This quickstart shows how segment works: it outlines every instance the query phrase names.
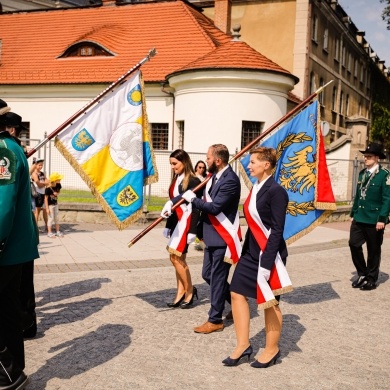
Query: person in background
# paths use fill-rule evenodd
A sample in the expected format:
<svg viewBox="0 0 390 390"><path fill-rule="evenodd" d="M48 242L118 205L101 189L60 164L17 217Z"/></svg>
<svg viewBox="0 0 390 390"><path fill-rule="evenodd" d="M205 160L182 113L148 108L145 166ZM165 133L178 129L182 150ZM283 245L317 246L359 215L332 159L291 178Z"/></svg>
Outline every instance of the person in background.
<svg viewBox="0 0 390 390"><path fill-rule="evenodd" d="M203 237L205 244L202 277L210 285L210 301L211 305L208 315L208 320L203 324L194 328L194 332L206 334L224 330L222 316L225 306L225 301L230 302L230 295L228 277L232 259L228 257L233 253L241 253L241 248L239 237L238 208L241 189L240 180L229 164L229 152L226 146L221 144L216 144L209 147L206 159L208 170L212 175L203 192L203 198L198 199L192 190L188 190L181 196L194 207L202 212L203 228Z"/></svg>
<svg viewBox="0 0 390 390"><path fill-rule="evenodd" d="M36 209L36 202L35 200L38 194L37 193L36 187L31 177L32 173L35 171L36 159L37 158L33 157L33 160L31 165L29 169L31 186L31 201L32 211L35 217Z"/></svg>
<svg viewBox="0 0 390 390"><path fill-rule="evenodd" d="M44 206L45 188L51 183L45 176L44 172L42 172L44 159L38 158L35 163L35 168L32 174L31 173L31 178L34 183L37 192L37 196L35 199L35 204L36 208L35 212L35 216L37 224L38 225L39 218L40 212L43 208L42 212L45 225L45 229L47 232L47 222L48 224L47 210L42 207Z"/></svg>
<svg viewBox="0 0 390 390"><path fill-rule="evenodd" d="M196 164L194 169L195 173L195 174L199 179L202 183L204 181L207 176L207 171L205 162L201 160L199 160Z"/></svg>
<svg viewBox="0 0 390 390"><path fill-rule="evenodd" d="M48 232L48 237L52 238L64 236L60 230L58 214L59 213L58 206L58 196L62 187L60 182L63 178L63 176L56 172L53 172L49 178L50 184L45 190L45 207L47 211L48 217L48 226L47 224ZM52 227L53 223L55 224L56 234L52 233Z"/></svg>
<svg viewBox="0 0 390 390"><path fill-rule="evenodd" d="M7 131L3 116L1 114L0 119L0 236L0 388L5 390L22 389L28 382L28 378L24 372L25 364L22 320L20 309L21 305L20 300L21 279L23 264L28 263L32 264L34 259L39 257L37 246L39 240L34 217L31 211L29 170L27 160L22 149L15 138ZM8 128L11 123L7 121Z"/></svg>
<svg viewBox="0 0 390 390"><path fill-rule="evenodd" d="M177 289L175 299L166 305L171 308L178 307L184 309L188 309L193 305L194 297L198 298L197 288L192 284L192 280L189 268L186 262L186 254L188 250L188 245L195 240L198 217L198 210L193 211L191 206L182 205L176 208L172 214L171 208L173 204L177 202L183 192L200 184L200 180L195 175L189 155L183 149L178 149L170 154L170 164L174 174L169 190L170 199L162 209L161 216L167 218L166 227L163 233L166 238L169 238L167 249L170 254L170 259L176 271ZM199 196L202 196L200 191Z"/></svg>
<svg viewBox="0 0 390 390"><path fill-rule="evenodd" d="M199 160L196 164L194 169L195 171L196 176L198 177L201 182L203 182L207 176L206 162ZM197 237L195 238L194 245L195 250L199 251L203 251L204 250L204 246L203 237L201 233L201 226L200 226L197 232ZM199 219L201 222L202 217L200 212Z"/></svg>
<svg viewBox="0 0 390 390"><path fill-rule="evenodd" d="M359 174L356 192L353 205L350 213L351 221L349 244L353 263L356 269L358 277L352 282L352 288L359 288L364 291L376 289L378 280L381 258L381 248L383 241L385 226L389 221L390 205L390 171L379 164L379 159L384 159L385 156L379 144L369 144L365 150L361 152L364 158L365 168ZM362 247L365 242L367 246L367 263L365 260Z"/></svg>

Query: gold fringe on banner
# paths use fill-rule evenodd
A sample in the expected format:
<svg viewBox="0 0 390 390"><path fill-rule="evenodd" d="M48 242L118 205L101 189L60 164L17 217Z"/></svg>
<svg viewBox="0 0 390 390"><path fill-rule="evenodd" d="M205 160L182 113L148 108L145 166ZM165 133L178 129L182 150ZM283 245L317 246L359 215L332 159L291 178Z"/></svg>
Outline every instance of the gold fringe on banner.
<svg viewBox="0 0 390 390"><path fill-rule="evenodd" d="M327 210L316 220L309 226L308 227L297 234L293 236L286 240L286 244L289 245L296 241L300 238L311 232L316 227L322 224L327 217L333 213L333 211Z"/></svg>
<svg viewBox="0 0 390 390"><path fill-rule="evenodd" d="M245 170L245 169L241 163L240 159L238 165L240 174L243 179L244 183L250 191L252 189L253 185L251 181L249 176L247 174ZM240 157L243 158L244 156Z"/></svg>

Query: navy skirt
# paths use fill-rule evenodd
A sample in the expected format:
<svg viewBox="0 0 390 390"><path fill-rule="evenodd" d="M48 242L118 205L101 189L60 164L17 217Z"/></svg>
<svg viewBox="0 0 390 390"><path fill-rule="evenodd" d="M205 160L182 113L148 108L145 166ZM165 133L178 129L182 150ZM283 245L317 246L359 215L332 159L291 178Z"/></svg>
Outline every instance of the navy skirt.
<svg viewBox="0 0 390 390"><path fill-rule="evenodd" d="M257 299L257 278L259 263L259 259L254 257L247 251L240 259L236 265L230 286L230 291L237 293L244 296L253 298ZM286 259L282 259L283 263L286 264ZM279 296L276 296L276 299L279 300Z"/></svg>

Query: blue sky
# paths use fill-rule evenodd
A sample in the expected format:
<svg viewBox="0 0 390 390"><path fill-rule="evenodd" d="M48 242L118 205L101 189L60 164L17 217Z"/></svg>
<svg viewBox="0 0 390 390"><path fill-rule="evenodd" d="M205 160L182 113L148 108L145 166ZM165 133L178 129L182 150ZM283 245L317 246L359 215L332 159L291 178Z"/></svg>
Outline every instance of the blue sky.
<svg viewBox="0 0 390 390"><path fill-rule="evenodd" d="M386 61L386 67L390 67L390 30L387 30L385 21L382 20L381 15L386 3L381 3L380 0L339 0L339 3L350 17L359 30L362 30L366 32L365 38L380 59Z"/></svg>

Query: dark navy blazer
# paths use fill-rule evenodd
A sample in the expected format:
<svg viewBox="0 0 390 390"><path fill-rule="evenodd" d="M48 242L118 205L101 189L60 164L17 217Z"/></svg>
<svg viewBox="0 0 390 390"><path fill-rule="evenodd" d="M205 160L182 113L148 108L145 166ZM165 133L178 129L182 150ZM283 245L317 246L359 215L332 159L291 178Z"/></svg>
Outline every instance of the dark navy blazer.
<svg viewBox="0 0 390 390"><path fill-rule="evenodd" d="M203 240L208 247L213 246L226 246L226 243L212 225L207 214L218 215L221 211L233 224L237 213L241 190L241 186L239 178L229 165L228 167L222 174L218 181L213 185L209 194L213 202L206 202L202 199L195 198L193 201L193 206L202 211L203 229Z"/></svg>
<svg viewBox="0 0 390 390"><path fill-rule="evenodd" d="M287 208L289 199L286 190L275 181L271 176L264 184L258 192L256 198L256 204L257 210L263 223L268 230L271 229L271 233L268 239L266 248L261 258L261 267L271 270L275 260L278 251L282 259L286 258L288 254L286 244L283 235ZM251 231L248 229L243 247L242 254L249 252L255 258L259 258L260 248Z"/></svg>

